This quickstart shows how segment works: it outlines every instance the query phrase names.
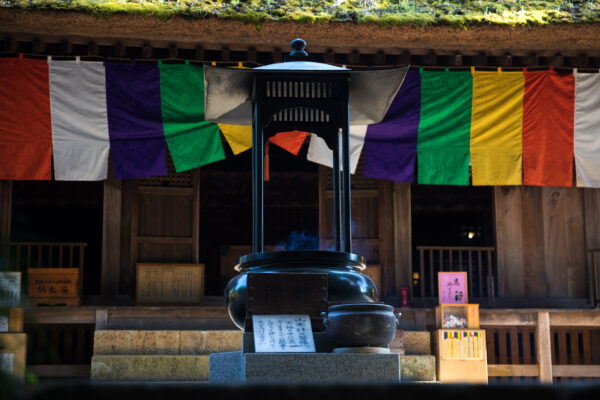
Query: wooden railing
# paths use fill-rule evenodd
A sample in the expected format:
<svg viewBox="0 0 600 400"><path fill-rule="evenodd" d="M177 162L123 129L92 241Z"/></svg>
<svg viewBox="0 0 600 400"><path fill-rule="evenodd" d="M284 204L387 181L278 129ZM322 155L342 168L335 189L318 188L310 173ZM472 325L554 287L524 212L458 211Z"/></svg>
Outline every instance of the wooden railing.
<svg viewBox="0 0 600 400"><path fill-rule="evenodd" d="M487 333L488 373L491 380L516 380L531 379L546 383L567 379L600 379L600 311L503 310L493 311L489 310L481 314L481 324Z"/></svg>
<svg viewBox="0 0 600 400"><path fill-rule="evenodd" d="M12 242L8 244L8 252L7 259L9 267L18 268L77 268L82 269L84 264L86 243L72 242Z"/></svg>
<svg viewBox="0 0 600 400"><path fill-rule="evenodd" d="M494 304L495 290L495 271L493 259L494 247L460 247L438 246L417 246L419 261L418 275L414 275L416 284L413 288L413 303L425 306L437 303L438 291L437 272L452 271L466 271L469 281L469 302L484 304L491 306Z"/></svg>

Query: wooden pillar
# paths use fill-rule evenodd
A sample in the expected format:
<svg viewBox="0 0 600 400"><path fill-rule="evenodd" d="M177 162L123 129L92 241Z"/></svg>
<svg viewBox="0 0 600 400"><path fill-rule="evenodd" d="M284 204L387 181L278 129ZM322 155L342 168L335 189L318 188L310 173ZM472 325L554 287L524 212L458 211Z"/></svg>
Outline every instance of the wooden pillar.
<svg viewBox="0 0 600 400"><path fill-rule="evenodd" d="M413 298L412 291L412 229L411 206L411 188L409 183L393 182L393 214L394 228L393 232L394 254L395 276L395 285L399 295L399 287L408 287L411 298Z"/></svg>
<svg viewBox="0 0 600 400"><path fill-rule="evenodd" d="M600 249L600 189L587 188L583 190L583 208L584 228L586 240L586 250L595 249ZM600 298L600 265L600 261L597 254L589 253L587 258L590 296L591 305L596 305Z"/></svg>
<svg viewBox="0 0 600 400"><path fill-rule="evenodd" d="M8 256L8 247L7 245L10 240L11 219L12 207L12 181L0 181L0 266L4 265L5 260Z"/></svg>
<svg viewBox="0 0 600 400"><path fill-rule="evenodd" d="M104 181L103 210L102 253L101 264L101 296L106 299L114 299L118 293L119 285L120 254L121 244L121 226L122 204L122 188L121 181L114 178L110 169L108 179Z"/></svg>
<svg viewBox="0 0 600 400"><path fill-rule="evenodd" d="M551 344L551 337L549 313L548 311L541 311L537 313L536 342L536 350L539 369L539 378L541 383L547 383L551 384L553 381Z"/></svg>

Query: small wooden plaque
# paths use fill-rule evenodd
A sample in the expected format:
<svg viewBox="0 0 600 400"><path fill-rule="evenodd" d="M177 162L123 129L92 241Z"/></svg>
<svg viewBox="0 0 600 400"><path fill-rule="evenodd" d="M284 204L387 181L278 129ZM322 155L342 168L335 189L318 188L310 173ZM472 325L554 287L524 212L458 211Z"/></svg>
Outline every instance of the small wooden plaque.
<svg viewBox="0 0 600 400"><path fill-rule="evenodd" d="M252 315L306 315L310 317L313 331L323 331L325 328L320 314L327 311L328 303L328 285L327 274L311 273L248 273L247 278L247 288L245 328L247 332L252 331Z"/></svg>
<svg viewBox="0 0 600 400"><path fill-rule="evenodd" d="M78 268L28 268L28 293L30 298L76 298L80 297L79 286L80 273Z"/></svg>
<svg viewBox="0 0 600 400"><path fill-rule="evenodd" d="M204 292L204 264L181 264L159 263L138 263L136 266L136 303L148 305L198 305L202 304Z"/></svg>

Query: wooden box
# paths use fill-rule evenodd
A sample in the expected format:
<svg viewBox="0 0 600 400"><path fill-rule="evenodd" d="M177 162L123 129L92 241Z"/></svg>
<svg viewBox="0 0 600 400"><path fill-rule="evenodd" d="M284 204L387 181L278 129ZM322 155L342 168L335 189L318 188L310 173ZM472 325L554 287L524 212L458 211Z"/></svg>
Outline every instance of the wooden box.
<svg viewBox="0 0 600 400"><path fill-rule="evenodd" d="M27 337L25 333L0 333L0 371L11 375L20 379L24 379L26 372L26 359Z"/></svg>
<svg viewBox="0 0 600 400"><path fill-rule="evenodd" d="M136 303L148 305L201 305L203 301L204 291L204 264L142 263L136 264Z"/></svg>
<svg viewBox="0 0 600 400"><path fill-rule="evenodd" d="M479 329L479 304L442 304L437 306L436 307L436 325L438 329Z"/></svg>
<svg viewBox="0 0 600 400"><path fill-rule="evenodd" d="M29 302L33 305L57 305L78 306L81 302L81 282L80 269L76 268L28 268L28 286Z"/></svg>
<svg viewBox="0 0 600 400"><path fill-rule="evenodd" d="M437 367L437 380L442 383L488 383L486 339L485 330L453 329L441 329L433 332L433 344Z"/></svg>

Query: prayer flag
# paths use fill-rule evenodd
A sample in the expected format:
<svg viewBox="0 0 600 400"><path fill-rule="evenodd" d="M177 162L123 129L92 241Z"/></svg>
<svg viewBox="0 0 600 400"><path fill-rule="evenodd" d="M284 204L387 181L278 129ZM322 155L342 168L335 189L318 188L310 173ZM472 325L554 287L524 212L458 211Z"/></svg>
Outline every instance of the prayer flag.
<svg viewBox="0 0 600 400"><path fill-rule="evenodd" d="M114 166L114 174L117 179L127 179L166 175L166 146L161 115L160 76L158 66L154 64L123 63L105 62L108 123L112 157Z"/></svg>
<svg viewBox="0 0 600 400"><path fill-rule="evenodd" d="M582 73L576 72L575 75L574 152L576 168L577 187L600 187L600 75L596 73Z"/></svg>
<svg viewBox="0 0 600 400"><path fill-rule="evenodd" d="M420 119L418 131L417 159L418 183L423 184L462 185L469 185L470 137L472 93L472 76L470 72L453 72L421 71L421 100Z"/></svg>
<svg viewBox="0 0 600 400"><path fill-rule="evenodd" d="M572 186L573 176L573 144L574 92L574 78L572 74L561 74L553 70L545 71L525 71L525 88L523 100L523 183L527 185L548 186Z"/></svg>
<svg viewBox="0 0 600 400"><path fill-rule="evenodd" d="M51 173L52 140L49 89L49 77L47 60L27 59L21 57L10 59L6 58L0 59L0 180L51 180Z"/></svg>
<svg viewBox="0 0 600 400"><path fill-rule="evenodd" d="M316 163L333 168L333 151L328 146L324 139L313 133L312 132L307 155L307 160ZM349 134L350 161L349 159L351 175L355 173L357 168L365 138L367 127L366 125L355 125L350 127ZM340 170L343 167L341 157L340 158Z"/></svg>
<svg viewBox="0 0 600 400"><path fill-rule="evenodd" d="M252 127L244 125L239 125L217 124L231 148L234 155L237 155L244 151L249 150L252 146Z"/></svg>
<svg viewBox="0 0 600 400"><path fill-rule="evenodd" d="M160 94L163 128L165 137L176 171L181 172L224 159L225 155L217 124L204 120L204 79L202 67L185 64L160 64Z"/></svg>
<svg viewBox="0 0 600 400"><path fill-rule="evenodd" d="M472 179L473 185L520 185L522 181L522 141L524 76L522 72L503 72L499 71L473 72L473 92L471 134L471 153Z"/></svg>
<svg viewBox="0 0 600 400"><path fill-rule="evenodd" d="M403 84L398 91L382 122L368 126L365 141L364 169L363 176L372 178L385 179L404 182L412 182L414 178L414 171L417 148L417 141L420 113L420 102L421 80L418 71L410 70L407 74Z"/></svg>
<svg viewBox="0 0 600 400"><path fill-rule="evenodd" d="M280 132L269 138L270 142L280 147L294 155L298 155L299 152L305 140L309 133L300 131L290 131L288 132Z"/></svg>
<svg viewBox="0 0 600 400"><path fill-rule="evenodd" d="M84 181L93 181L104 180L107 176L108 158L110 145L109 140L107 116L105 70L102 62L50 61L50 89L54 167L55 180Z"/></svg>

